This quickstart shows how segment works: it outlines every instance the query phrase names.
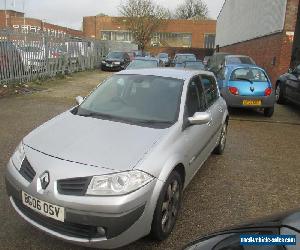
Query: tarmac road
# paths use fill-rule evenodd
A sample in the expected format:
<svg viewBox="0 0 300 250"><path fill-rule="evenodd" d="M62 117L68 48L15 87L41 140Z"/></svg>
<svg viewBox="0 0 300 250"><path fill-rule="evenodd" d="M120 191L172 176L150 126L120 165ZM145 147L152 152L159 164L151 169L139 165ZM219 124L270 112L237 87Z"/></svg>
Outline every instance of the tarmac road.
<svg viewBox="0 0 300 250"><path fill-rule="evenodd" d="M226 152L223 156L211 156L195 177L184 193L183 206L175 230L167 240L161 243L154 242L146 237L122 249L180 249L188 242L202 235L256 218L290 210L300 207L300 108L292 105L286 106L276 106L275 115L270 119L255 111L234 110L231 117L228 136ZM63 111L74 105L74 97L80 94L85 95L96 86L99 81L108 75L98 72L90 72L77 75L70 79L60 80L58 84L46 84L47 89L38 93L16 97L0 98L0 174L3 178L0 178L0 249L83 249L48 236L27 224L15 213L10 205L5 191L4 178L5 165L19 142L24 136L34 128Z"/></svg>

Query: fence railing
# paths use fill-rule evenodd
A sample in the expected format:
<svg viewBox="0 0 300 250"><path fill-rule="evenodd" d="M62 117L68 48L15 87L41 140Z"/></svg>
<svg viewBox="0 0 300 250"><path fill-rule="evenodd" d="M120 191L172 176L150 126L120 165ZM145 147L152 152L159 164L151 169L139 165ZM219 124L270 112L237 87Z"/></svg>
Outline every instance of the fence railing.
<svg viewBox="0 0 300 250"><path fill-rule="evenodd" d="M100 41L83 38L76 38L68 36L56 35L50 35L47 33L36 33L24 32L24 30L0 30L0 84L18 83L31 81L55 76L58 74L63 74L92 69L99 66L103 57L108 51L107 47Z"/></svg>

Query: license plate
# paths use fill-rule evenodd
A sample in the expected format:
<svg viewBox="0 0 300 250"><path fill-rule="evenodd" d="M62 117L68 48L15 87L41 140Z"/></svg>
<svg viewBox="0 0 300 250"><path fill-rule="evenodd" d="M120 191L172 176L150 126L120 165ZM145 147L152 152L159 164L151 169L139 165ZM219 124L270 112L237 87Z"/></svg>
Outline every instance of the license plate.
<svg viewBox="0 0 300 250"><path fill-rule="evenodd" d="M262 103L261 100L243 100L243 105L246 106L261 106Z"/></svg>
<svg viewBox="0 0 300 250"><path fill-rule="evenodd" d="M114 66L110 64L106 64L107 67L112 67Z"/></svg>
<svg viewBox="0 0 300 250"><path fill-rule="evenodd" d="M22 191L22 201L24 205L39 213L43 215L51 218L56 220L64 222L64 208L41 200L34 197Z"/></svg>

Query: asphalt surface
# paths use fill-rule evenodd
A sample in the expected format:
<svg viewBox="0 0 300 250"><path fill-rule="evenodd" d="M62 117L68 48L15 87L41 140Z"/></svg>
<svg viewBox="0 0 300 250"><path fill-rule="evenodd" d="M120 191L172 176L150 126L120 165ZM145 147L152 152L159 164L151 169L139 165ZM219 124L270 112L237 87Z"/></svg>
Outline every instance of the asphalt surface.
<svg viewBox="0 0 300 250"><path fill-rule="evenodd" d="M199 171L184 193L182 209L174 231L168 239L160 244L146 237L122 249L180 249L187 243L201 236L229 226L236 225L256 218L300 208L300 108L292 105L285 106L277 106L273 118L265 118L260 112L240 110L233 110L231 117L226 150L223 156L212 155ZM0 176L0 226L0 249L84 249L53 238L37 230L26 223L13 211L5 191L4 178L5 166L20 140L30 131L49 119L74 105L74 97L80 94L84 96L108 75L98 72L80 73L74 77L49 84L45 86L46 90L37 93L16 97L0 98Z"/></svg>

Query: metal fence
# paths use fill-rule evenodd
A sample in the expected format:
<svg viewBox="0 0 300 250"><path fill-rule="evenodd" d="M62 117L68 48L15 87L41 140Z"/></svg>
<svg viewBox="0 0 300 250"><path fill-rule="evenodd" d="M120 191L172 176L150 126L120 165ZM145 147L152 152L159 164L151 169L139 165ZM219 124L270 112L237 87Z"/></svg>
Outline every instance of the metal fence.
<svg viewBox="0 0 300 250"><path fill-rule="evenodd" d="M100 41L89 39L78 38L62 35L52 35L48 33L32 33L21 30L0 30L0 84L17 83L21 83L31 81L38 79L43 79L56 76L58 74L64 74L93 69L99 66L104 55L106 55L108 50L106 46Z"/></svg>

